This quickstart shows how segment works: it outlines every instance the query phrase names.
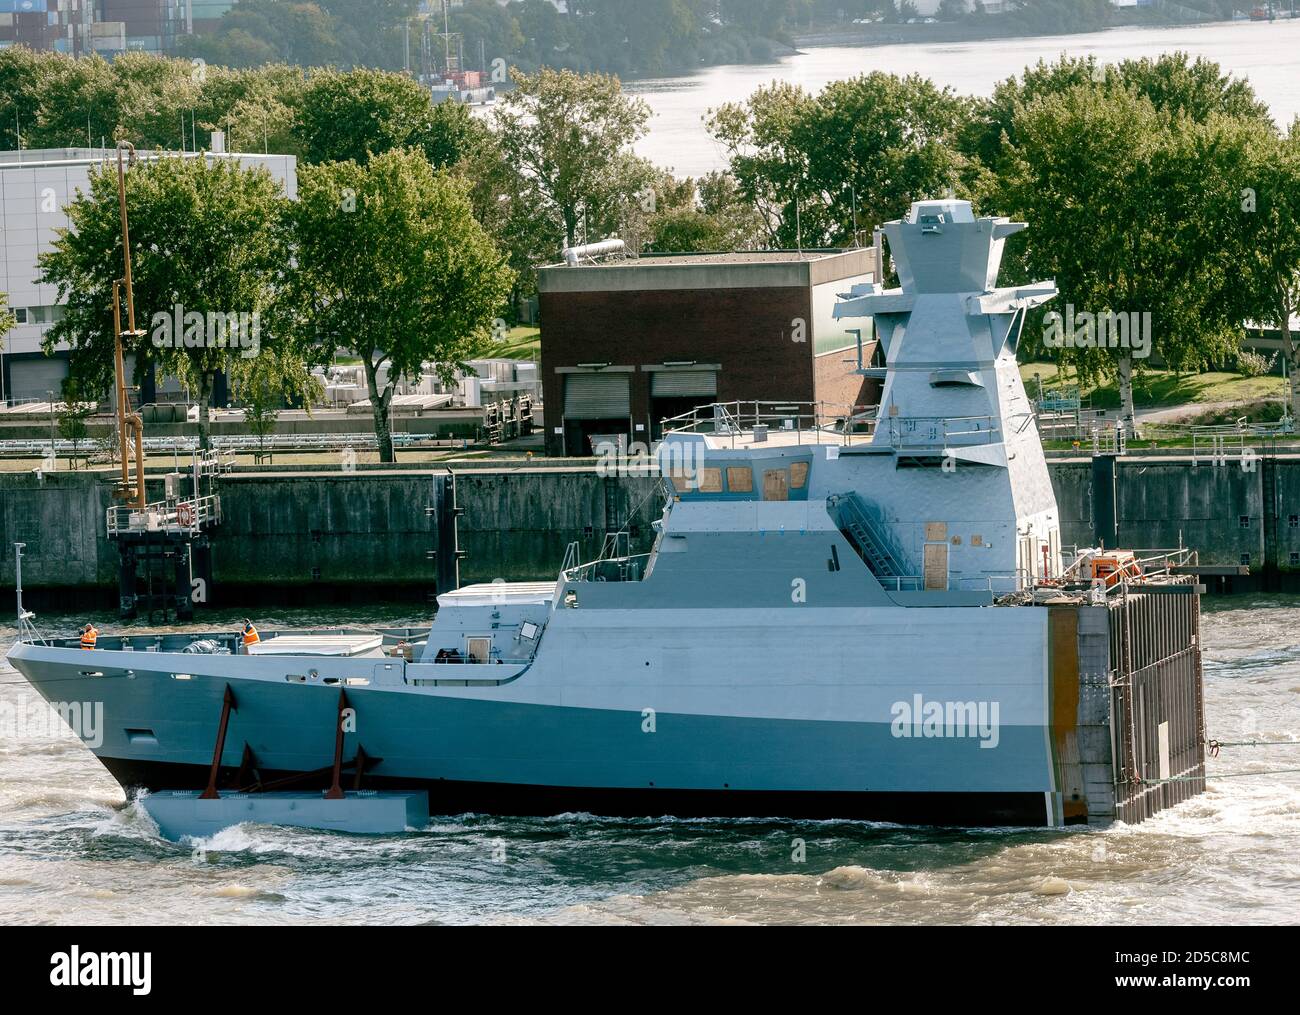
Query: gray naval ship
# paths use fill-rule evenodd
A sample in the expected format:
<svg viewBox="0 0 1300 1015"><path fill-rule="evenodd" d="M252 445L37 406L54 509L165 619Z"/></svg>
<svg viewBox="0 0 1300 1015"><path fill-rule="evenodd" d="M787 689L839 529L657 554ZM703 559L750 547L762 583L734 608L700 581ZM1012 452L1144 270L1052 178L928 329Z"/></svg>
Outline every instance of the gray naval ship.
<svg viewBox="0 0 1300 1015"><path fill-rule="evenodd" d="M795 407L708 406L670 423L657 453L667 501L648 555L609 552L590 562L566 559L554 582L476 584L439 595L436 618L406 658L374 631L270 632L247 653L227 634L102 636L93 652L41 639L28 622L7 658L49 702L102 702L105 729L90 748L123 787L152 789L324 787L344 769L355 786L427 792L431 812L853 818L965 825L1040 825L1137 820L1202 790L1205 762L1194 554L1062 550L1058 512L1032 410L1016 365L1016 344L1028 311L1056 295L1052 282L1000 289L996 282L1005 239L1025 225L974 214L966 201L917 202L906 217L883 226L901 286L861 285L842 295L835 316L848 322L870 317L884 355L882 403L876 411L813 421ZM217 644L218 652L193 652L195 638Z"/></svg>

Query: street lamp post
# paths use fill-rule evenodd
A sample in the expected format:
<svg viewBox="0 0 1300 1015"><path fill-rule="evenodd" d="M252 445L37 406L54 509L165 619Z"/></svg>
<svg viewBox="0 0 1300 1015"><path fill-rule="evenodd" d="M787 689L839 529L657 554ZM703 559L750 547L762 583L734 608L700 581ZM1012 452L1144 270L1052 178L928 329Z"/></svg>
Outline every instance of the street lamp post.
<svg viewBox="0 0 1300 1015"><path fill-rule="evenodd" d="M117 147L118 175L118 191L124 262L124 278L113 283L113 305L117 417L122 474L121 497L134 503L138 510L143 510L146 503L143 442L143 424L141 415L129 411L129 397L126 386L122 340L124 336L135 342L144 334L136 330L136 324L125 182L127 165L123 158L128 152L131 165L135 163L135 148L128 142L120 142ZM135 466L134 486L130 483L128 471L129 451L127 437L128 430L134 436ZM124 287L126 295L127 331L122 331L120 291Z"/></svg>

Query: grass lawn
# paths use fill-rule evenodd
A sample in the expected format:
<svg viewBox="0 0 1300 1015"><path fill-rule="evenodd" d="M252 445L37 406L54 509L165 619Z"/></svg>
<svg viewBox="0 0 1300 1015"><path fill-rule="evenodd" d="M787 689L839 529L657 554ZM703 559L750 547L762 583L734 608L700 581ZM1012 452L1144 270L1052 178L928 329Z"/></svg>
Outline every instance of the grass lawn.
<svg viewBox="0 0 1300 1015"><path fill-rule="evenodd" d="M1248 378L1235 373L1213 372L1180 375L1168 370L1148 369L1134 376L1134 401L1137 408L1160 407L1196 403L1233 402L1246 403L1285 398L1286 382L1282 377L1268 376ZM1040 375L1044 388L1077 385L1077 375L1072 371L1062 373L1056 363L1028 363L1020 365L1021 375L1031 399L1037 397L1039 389L1034 375ZM1113 380L1094 387L1083 387L1081 394L1095 408L1116 408L1120 405L1117 384Z"/></svg>
<svg viewBox="0 0 1300 1015"><path fill-rule="evenodd" d="M534 360L540 357L540 331L537 327L519 326L510 330L504 342L489 352L491 356L522 360Z"/></svg>

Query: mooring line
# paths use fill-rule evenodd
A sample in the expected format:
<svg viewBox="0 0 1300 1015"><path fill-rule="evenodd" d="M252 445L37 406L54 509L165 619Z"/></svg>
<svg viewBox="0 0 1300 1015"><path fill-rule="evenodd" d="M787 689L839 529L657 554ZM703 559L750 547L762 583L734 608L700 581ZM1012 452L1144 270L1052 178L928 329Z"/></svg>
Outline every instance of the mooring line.
<svg viewBox="0 0 1300 1015"><path fill-rule="evenodd" d="M1183 776L1160 779L1148 779L1139 777L1137 781L1142 785L1154 785L1158 784L1188 781L1204 781L1214 779L1220 779L1272 775L1300 773L1300 767L1291 769L1273 770L1258 772L1210 774L1199 776Z"/></svg>
<svg viewBox="0 0 1300 1015"><path fill-rule="evenodd" d="M1247 741L1227 742L1210 739L1206 741L1207 755L1212 758L1218 758L1221 747L1252 746L1300 746L1300 741L1283 741L1279 742L1261 741Z"/></svg>
<svg viewBox="0 0 1300 1015"><path fill-rule="evenodd" d="M1223 741L1211 740L1207 742L1207 747L1214 749L1225 747L1246 746L1283 746L1300 747L1300 741L1282 741L1278 742L1253 740L1251 741Z"/></svg>

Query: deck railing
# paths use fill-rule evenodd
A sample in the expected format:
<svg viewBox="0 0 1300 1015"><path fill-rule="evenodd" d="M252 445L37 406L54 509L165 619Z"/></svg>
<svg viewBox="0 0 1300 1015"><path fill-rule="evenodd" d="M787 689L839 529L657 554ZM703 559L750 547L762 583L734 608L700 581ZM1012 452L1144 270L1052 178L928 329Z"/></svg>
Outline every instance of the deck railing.
<svg viewBox="0 0 1300 1015"><path fill-rule="evenodd" d="M857 427L868 425L869 417L862 407L820 401L806 402L752 400L712 403L695 407L689 411L661 421L663 435L696 433L735 438L762 428L772 432L792 432L797 434L802 442L847 444L852 440Z"/></svg>
<svg viewBox="0 0 1300 1015"><path fill-rule="evenodd" d="M115 505L107 508L106 531L108 538L117 538L126 533L164 532L197 534L207 528L220 523L221 517L220 497L215 494L202 497L163 501L146 505L143 509L131 506Z"/></svg>

